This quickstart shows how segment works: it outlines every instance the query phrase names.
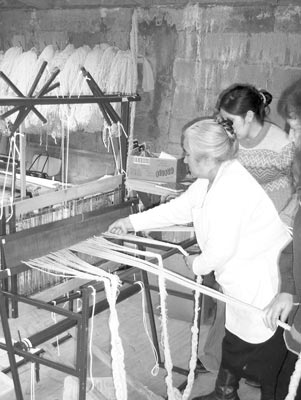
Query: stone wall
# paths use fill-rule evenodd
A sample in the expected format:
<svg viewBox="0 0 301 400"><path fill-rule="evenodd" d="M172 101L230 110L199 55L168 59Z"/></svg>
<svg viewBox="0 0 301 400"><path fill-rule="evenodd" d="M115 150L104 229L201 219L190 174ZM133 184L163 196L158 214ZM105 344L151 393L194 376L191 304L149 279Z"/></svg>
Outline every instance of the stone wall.
<svg viewBox="0 0 301 400"><path fill-rule="evenodd" d="M140 7L133 8L133 2L123 1L124 6L112 7L91 7L68 9L22 10L2 11L0 17L0 50L19 43L27 50L33 46L40 50L52 42L62 48L69 42L77 46L107 42L124 50L129 48L133 10L137 11L138 25L138 40L139 56L144 57L150 62L155 80L155 87L153 91L144 92L141 84L143 76L142 63L138 65L139 79L138 90L143 100L137 104L134 136L141 141L147 141L153 151L163 150L181 154L180 139L182 125L197 116L211 114L219 92L233 82L248 82L270 91L274 97L271 109L271 118L282 126L283 122L277 114L277 101L283 89L301 76L301 6L295 1L215 1L199 1L190 5L184 1L153 2L139 1ZM91 135L90 141L95 140L95 135Z"/></svg>

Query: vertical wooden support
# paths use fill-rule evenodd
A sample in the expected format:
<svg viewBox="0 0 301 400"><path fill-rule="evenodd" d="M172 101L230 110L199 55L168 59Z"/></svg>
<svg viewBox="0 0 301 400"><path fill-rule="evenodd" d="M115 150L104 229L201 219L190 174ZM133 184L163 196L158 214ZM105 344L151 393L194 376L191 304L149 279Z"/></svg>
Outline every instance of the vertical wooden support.
<svg viewBox="0 0 301 400"><path fill-rule="evenodd" d="M16 359L15 358L11 335L9 327L8 319L8 315L6 310L5 297L2 291L0 289L0 312L2 325L5 341L7 347L7 351L11 370L15 390L16 398L18 400L23 400L23 398L21 386L18 372L17 367Z"/></svg>
<svg viewBox="0 0 301 400"><path fill-rule="evenodd" d="M87 358L88 344L89 318L89 288L84 288L82 291L82 309L81 313L82 317L78 324L77 350L76 359L76 365L79 381L79 400L86 400L86 386L87 368L87 364L88 356Z"/></svg>
<svg viewBox="0 0 301 400"><path fill-rule="evenodd" d="M149 288L149 284L148 275L146 271L142 270L141 272L142 276L142 280L144 284L145 290L146 302L148 315L149 317L149 321L151 329L153 343L157 352L158 360L158 364L161 365L162 363L158 338L157 332L154 315L153 307L150 289Z"/></svg>
<svg viewBox="0 0 301 400"><path fill-rule="evenodd" d="M20 130L20 141L19 139L20 147L20 173L21 193L21 199L25 199L26 195L26 140L25 135L22 135L22 125L21 123Z"/></svg>
<svg viewBox="0 0 301 400"><path fill-rule="evenodd" d="M5 242L5 238L4 236L1 240L0 246L1 258L1 270L5 270L7 268L5 254L4 248ZM5 279L1 280L1 289L5 291L8 291L8 279ZM7 316L9 315L9 305L8 298L3 297L3 301L2 299L6 312Z"/></svg>
<svg viewBox="0 0 301 400"><path fill-rule="evenodd" d="M121 122L126 133L129 138L130 132L130 106L128 101L122 101L121 104ZM121 163L121 170L126 172L127 166L127 158L129 149L128 148L128 138L126 138L124 134L122 134L120 140L120 144L121 148L120 152L121 156L120 165ZM125 175L123 178L121 193L120 194L123 202L126 196L125 183Z"/></svg>
<svg viewBox="0 0 301 400"><path fill-rule="evenodd" d="M123 127L125 131L128 136L130 135L130 106L129 101L122 101L121 104L121 119ZM128 139L124 136L126 135L122 134L121 139L121 155L122 159L121 162L121 166L124 171L126 171L127 164L128 146Z"/></svg>
<svg viewBox="0 0 301 400"><path fill-rule="evenodd" d="M2 236L6 235L6 209L4 206L3 210L2 219L0 221L0 236Z"/></svg>

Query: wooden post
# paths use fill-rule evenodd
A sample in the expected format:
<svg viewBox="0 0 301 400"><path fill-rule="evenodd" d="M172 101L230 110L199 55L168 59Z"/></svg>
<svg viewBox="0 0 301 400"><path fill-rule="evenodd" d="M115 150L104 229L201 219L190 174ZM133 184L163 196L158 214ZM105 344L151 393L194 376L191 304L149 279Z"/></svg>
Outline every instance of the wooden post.
<svg viewBox="0 0 301 400"><path fill-rule="evenodd" d="M20 174L21 194L21 199L25 199L26 195L26 140L25 135L22 135L23 128L23 124L21 124L19 134L20 132L20 138L19 142L20 144Z"/></svg>

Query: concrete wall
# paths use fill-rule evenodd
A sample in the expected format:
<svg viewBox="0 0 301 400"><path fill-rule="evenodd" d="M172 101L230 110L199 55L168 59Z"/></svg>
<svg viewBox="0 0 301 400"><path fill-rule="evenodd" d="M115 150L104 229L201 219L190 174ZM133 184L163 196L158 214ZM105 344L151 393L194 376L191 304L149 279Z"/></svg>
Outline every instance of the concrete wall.
<svg viewBox="0 0 301 400"><path fill-rule="evenodd" d="M269 90L274 95L271 118L280 124L284 124L276 112L277 100L284 88L301 76L301 5L296 1L199 1L189 6L185 0L158 2L140 0L138 9L133 7L133 2L127 1L109 3L114 7L108 7L107 2L101 7L90 6L67 9L24 10L2 11L0 15L0 49L4 50L20 42L26 50L34 46L41 50L49 43L57 43L62 49L68 42L78 46L85 44L92 46L97 43L107 42L123 49L129 48L132 13L136 9L138 20L138 41L139 55L146 57L150 61L155 79L155 89L150 92L143 92L141 85L143 75L142 64L138 65L139 79L138 91L142 97L142 101L137 104L135 128L135 136L141 141L148 141L153 151L163 150L181 154L180 142L181 126L196 116L211 114L218 94L228 85L235 82L248 82ZM86 140L95 141L95 134Z"/></svg>

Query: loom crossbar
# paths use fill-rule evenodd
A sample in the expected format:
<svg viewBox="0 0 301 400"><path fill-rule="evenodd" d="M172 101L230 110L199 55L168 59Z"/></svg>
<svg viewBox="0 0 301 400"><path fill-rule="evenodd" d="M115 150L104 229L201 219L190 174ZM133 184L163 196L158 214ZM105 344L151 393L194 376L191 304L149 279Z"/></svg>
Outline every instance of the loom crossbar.
<svg viewBox="0 0 301 400"><path fill-rule="evenodd" d="M62 249L106 230L113 220L127 216L131 211L132 207L137 201L130 201L70 218L1 237L1 248L2 252L1 267L7 268L3 275L8 271L13 275L29 268L23 264L20 266L23 259L35 258ZM6 291L3 286L0 292L0 303L1 319L6 345L1 345L8 353L15 389L17 400L23 400L22 392L15 358L15 354L21 355L27 360L39 363L39 356L27 352L23 354L20 349L16 351L12 345L12 340L8 320L8 315L4 300L10 298L13 304L20 301L45 310L52 310L67 317L54 326L37 333L30 338L32 345L36 346L76 325L78 330L77 341L77 354L76 369L43 358L40 363L61 371L79 377L79 399L84 400L86 395L87 354L88 334L88 321L92 313L92 307L89 307L89 289L83 286L82 293L83 304L81 313L64 310L39 300L32 299ZM133 285L119 293L118 302L140 291L140 285ZM95 305L95 313L101 312L109 306L106 300Z"/></svg>
<svg viewBox="0 0 301 400"><path fill-rule="evenodd" d="M135 201L126 202L99 210L58 221L11 234L7 236L0 237L5 252L6 266L11 269L11 274L18 273L29 268L23 264L21 266L21 261L36 258L71 246L94 235L100 234L105 231L113 220L127 216L130 212L130 208L137 202Z"/></svg>

